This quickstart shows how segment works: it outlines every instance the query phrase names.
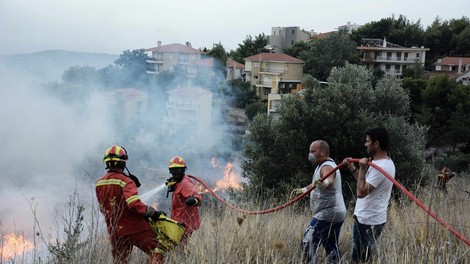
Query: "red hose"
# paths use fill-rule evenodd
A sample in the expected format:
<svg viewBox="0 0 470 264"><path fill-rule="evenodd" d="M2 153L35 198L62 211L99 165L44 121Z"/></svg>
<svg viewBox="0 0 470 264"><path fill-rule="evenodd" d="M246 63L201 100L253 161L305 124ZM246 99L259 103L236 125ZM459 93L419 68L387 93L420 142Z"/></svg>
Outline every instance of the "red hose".
<svg viewBox="0 0 470 264"><path fill-rule="evenodd" d="M383 174L386 177L398 188L413 201L433 218L439 223L446 228L457 237L469 246L470 246L470 240L465 237L457 231L451 226L442 219L436 215L433 211L428 208L416 197L397 181L381 168L373 163L368 161L368 165L373 167ZM359 162L360 159L349 159L349 162Z"/></svg>
<svg viewBox="0 0 470 264"><path fill-rule="evenodd" d="M382 169L373 163L369 161L368 165L373 167L383 174L386 177L398 188L413 201L433 218L439 223L446 228L457 237L469 246L470 246L470 240L465 237L457 231L451 226L442 219L437 216L433 211L428 208L417 198L397 181L386 172ZM257 215L270 213L275 212L293 204L297 202L310 193L315 187L315 184L305 192L289 202L274 208L269 209L260 211L250 211L238 208L228 203L214 192L207 184L195 176L189 175L188 176L194 179L204 186L215 198L230 208L242 213L252 215ZM341 163L331 171L327 174L323 176L320 180L322 182L327 178L334 172L345 165L345 163ZM348 160L350 162L359 162L360 159L353 158Z"/></svg>

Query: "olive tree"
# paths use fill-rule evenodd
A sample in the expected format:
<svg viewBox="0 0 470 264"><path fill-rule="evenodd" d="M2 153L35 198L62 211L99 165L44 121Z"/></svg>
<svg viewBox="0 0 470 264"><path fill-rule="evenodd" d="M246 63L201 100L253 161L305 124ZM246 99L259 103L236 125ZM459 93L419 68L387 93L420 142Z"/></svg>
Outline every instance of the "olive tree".
<svg viewBox="0 0 470 264"><path fill-rule="evenodd" d="M391 137L390 155L395 162L397 169L396 178L409 188L426 182L422 174L424 166L424 155L426 127L410 123L410 101L407 93L401 86L401 80L386 75L373 86L373 73L361 66L347 64L343 67L333 68L328 79L328 87L321 87L316 79L308 76L303 81L305 89L301 95L297 94L291 95L282 100L279 110L280 116L277 120L266 116L258 115L250 125L249 132L245 138L244 151L245 161L243 165L245 175L258 190L261 184L265 190L277 190L273 193L286 194L291 187L304 186L310 182L313 168L307 159L308 149L311 142L321 138L330 144L331 157L339 163L346 157L362 158L366 156L364 145L366 129L382 126L389 130ZM344 189L347 199L355 195L352 177L347 171L343 170Z"/></svg>

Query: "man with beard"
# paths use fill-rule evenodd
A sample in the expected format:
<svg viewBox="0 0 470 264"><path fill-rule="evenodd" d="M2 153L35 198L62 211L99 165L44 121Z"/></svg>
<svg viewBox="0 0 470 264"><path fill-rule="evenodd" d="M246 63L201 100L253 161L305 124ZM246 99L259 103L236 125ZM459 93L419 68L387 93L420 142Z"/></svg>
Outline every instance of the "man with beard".
<svg viewBox="0 0 470 264"><path fill-rule="evenodd" d="M370 158L362 158L359 162L359 169L346 158L343 162L346 163L349 169L353 174L357 181L356 188L357 199L354 214L355 221L353 227L353 244L352 261L355 263L369 261L371 254L374 249L376 241L379 237L386 222L387 216L387 210L391 194L393 183L388 179L379 171L373 167L368 166L369 161L379 167L392 177L395 177L395 165L388 155L389 139L389 132L384 128L379 127L366 131L365 146Z"/></svg>
<svg viewBox="0 0 470 264"><path fill-rule="evenodd" d="M320 244L324 247L328 258L328 263L339 263L341 256L338 245L340 230L346 215L346 209L342 193L341 176L340 171L332 172L337 165L330 157L330 149L328 143L322 140L316 140L310 144L308 159L315 167L312 182L309 186L299 189L293 190L292 194L296 196L306 192L308 188L315 186L316 187L310 194L310 205L313 218L304 233L302 243L303 263L317 263L317 249ZM331 173L332 174L322 181L320 179Z"/></svg>

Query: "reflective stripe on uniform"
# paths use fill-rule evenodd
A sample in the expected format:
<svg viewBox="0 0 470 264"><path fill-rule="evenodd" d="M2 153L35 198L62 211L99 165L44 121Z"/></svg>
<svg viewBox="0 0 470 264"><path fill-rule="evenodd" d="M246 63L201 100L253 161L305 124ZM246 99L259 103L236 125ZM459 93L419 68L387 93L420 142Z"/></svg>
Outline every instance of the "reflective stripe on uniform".
<svg viewBox="0 0 470 264"><path fill-rule="evenodd" d="M150 251L152 252L150 253L163 254L166 252L164 250L159 248L156 248Z"/></svg>
<svg viewBox="0 0 470 264"><path fill-rule="evenodd" d="M101 180L96 183L96 186L100 186L113 185L120 185L118 186L123 187L127 184L124 181L116 179L107 179L105 180Z"/></svg>
<svg viewBox="0 0 470 264"><path fill-rule="evenodd" d="M139 195L133 195L126 199L126 201L128 205L135 201L139 200L140 199Z"/></svg>

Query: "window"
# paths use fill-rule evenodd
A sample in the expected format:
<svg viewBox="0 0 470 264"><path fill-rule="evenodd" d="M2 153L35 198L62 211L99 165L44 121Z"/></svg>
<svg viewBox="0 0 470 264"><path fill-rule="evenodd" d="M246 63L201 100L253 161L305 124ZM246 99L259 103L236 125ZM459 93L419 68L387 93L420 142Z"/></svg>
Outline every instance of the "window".
<svg viewBox="0 0 470 264"><path fill-rule="evenodd" d="M292 30L292 35L295 35L295 30Z"/></svg>
<svg viewBox="0 0 470 264"><path fill-rule="evenodd" d="M390 70L390 65L386 65L386 70Z"/></svg>
<svg viewBox="0 0 470 264"><path fill-rule="evenodd" d="M416 58L419 58L420 57L420 53L416 53Z"/></svg>
<svg viewBox="0 0 470 264"><path fill-rule="evenodd" d="M259 63L257 62L256 62L252 65L256 68L258 68L259 67Z"/></svg>

